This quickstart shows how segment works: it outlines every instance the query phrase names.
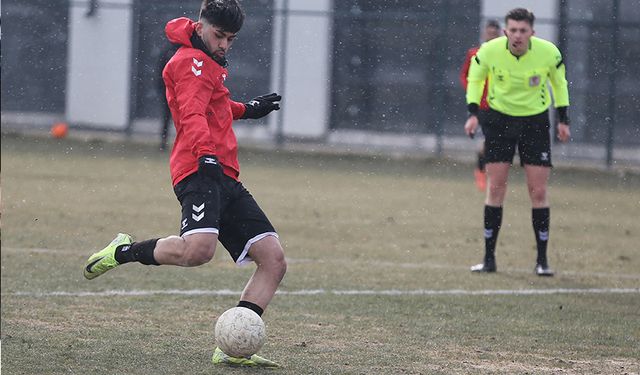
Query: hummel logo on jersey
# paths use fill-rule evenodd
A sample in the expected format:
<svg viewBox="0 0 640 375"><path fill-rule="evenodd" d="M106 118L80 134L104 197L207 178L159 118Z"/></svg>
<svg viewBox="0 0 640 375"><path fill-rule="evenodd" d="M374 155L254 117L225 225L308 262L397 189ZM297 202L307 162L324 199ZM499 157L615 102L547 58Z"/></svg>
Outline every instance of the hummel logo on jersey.
<svg viewBox="0 0 640 375"><path fill-rule="evenodd" d="M192 66L191 69L195 76L199 76L202 74L202 70L200 69L195 69L203 66L203 61L198 61L197 59L193 58L193 64L196 66Z"/></svg>
<svg viewBox="0 0 640 375"><path fill-rule="evenodd" d="M193 212L192 215L192 219L198 222L203 218L204 218L205 214L204 209L205 205L204 202L201 206L192 205Z"/></svg>
<svg viewBox="0 0 640 375"><path fill-rule="evenodd" d="M227 75L223 73L221 76L223 82L226 80L227 76Z"/></svg>
<svg viewBox="0 0 640 375"><path fill-rule="evenodd" d="M484 237L487 238L492 238L493 234L493 229L486 229L485 227L484 232Z"/></svg>

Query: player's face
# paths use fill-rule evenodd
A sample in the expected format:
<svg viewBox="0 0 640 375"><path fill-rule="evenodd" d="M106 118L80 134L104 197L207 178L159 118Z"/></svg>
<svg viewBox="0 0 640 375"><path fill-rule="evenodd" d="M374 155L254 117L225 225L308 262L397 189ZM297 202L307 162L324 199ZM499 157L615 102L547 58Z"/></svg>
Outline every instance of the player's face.
<svg viewBox="0 0 640 375"><path fill-rule="evenodd" d="M500 36L500 29L492 26L489 26L484 29L482 37L485 42L496 38Z"/></svg>
<svg viewBox="0 0 640 375"><path fill-rule="evenodd" d="M233 43L236 37L236 33L228 32L224 31L220 28L201 20L196 25L196 31L203 41L209 51L219 57L224 57Z"/></svg>
<svg viewBox="0 0 640 375"><path fill-rule="evenodd" d="M529 44L529 40L534 33L532 26L526 21L518 21L510 19L507 22L504 32L508 39L508 45L511 52L517 56L523 55L528 50Z"/></svg>

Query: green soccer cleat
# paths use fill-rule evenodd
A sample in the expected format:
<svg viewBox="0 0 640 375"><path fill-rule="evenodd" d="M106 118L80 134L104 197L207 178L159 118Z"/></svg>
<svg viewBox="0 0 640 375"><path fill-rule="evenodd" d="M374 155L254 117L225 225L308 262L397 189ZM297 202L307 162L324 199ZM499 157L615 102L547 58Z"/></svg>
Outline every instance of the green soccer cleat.
<svg viewBox="0 0 640 375"><path fill-rule="evenodd" d="M107 271L119 265L115 258L115 252L117 248L122 245L130 245L133 241L131 236L120 232L113 241L106 247L102 250L90 256L85 265L84 272L84 278L91 280L101 275Z"/></svg>
<svg viewBox="0 0 640 375"><path fill-rule="evenodd" d="M236 357L231 357L224 353L221 349L217 347L214 352L212 359L212 363L216 365L226 365L244 367L265 367L272 368L279 367L281 366L277 363L254 354L250 358Z"/></svg>

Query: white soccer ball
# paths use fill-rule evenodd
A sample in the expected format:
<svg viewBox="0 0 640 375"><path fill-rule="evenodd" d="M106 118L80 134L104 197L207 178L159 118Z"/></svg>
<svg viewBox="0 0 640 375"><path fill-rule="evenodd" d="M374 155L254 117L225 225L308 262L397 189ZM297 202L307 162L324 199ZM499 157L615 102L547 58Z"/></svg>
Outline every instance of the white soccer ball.
<svg viewBox="0 0 640 375"><path fill-rule="evenodd" d="M215 326L215 341L217 346L226 354L233 357L249 357L259 351L263 345L266 339L266 332L264 323L260 316L250 309L242 307L234 307L224 312L218 319Z"/></svg>

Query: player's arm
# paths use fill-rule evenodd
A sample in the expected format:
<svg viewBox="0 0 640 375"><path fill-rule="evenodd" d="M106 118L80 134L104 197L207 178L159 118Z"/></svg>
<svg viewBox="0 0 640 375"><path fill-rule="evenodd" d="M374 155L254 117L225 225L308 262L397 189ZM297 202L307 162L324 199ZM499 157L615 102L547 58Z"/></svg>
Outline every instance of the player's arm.
<svg viewBox="0 0 640 375"><path fill-rule="evenodd" d="M244 104L245 109L244 112L240 118L243 119L258 119L263 117L275 110L279 110L280 106L279 101L283 98L276 93L269 93L271 94L263 95L259 96Z"/></svg>
<svg viewBox="0 0 640 375"><path fill-rule="evenodd" d="M230 100L230 105L233 117L234 120L241 119L245 112L245 106L243 103L237 102Z"/></svg>
<svg viewBox="0 0 640 375"><path fill-rule="evenodd" d="M563 142L569 140L570 135L568 111L569 103L568 84L566 78L566 68L560 51L555 48L554 55L553 64L550 68L549 75L549 80L551 84L554 100L554 105L557 111L558 125L558 138Z"/></svg>
<svg viewBox="0 0 640 375"><path fill-rule="evenodd" d="M207 155L215 155L216 151L215 144L210 133L206 115L206 110L215 86L214 75L211 68L206 65L215 63L202 58L189 57L176 62L173 73L175 83L175 96L178 106L179 122L186 138L191 146L192 154L197 158ZM194 65L194 60L199 61L202 65L198 66Z"/></svg>
<svg viewBox="0 0 640 375"><path fill-rule="evenodd" d="M467 90L468 81L467 77L468 77L471 61L473 57L475 54L472 50L468 50L465 57L462 67L460 71L460 77L459 75L460 82L465 91Z"/></svg>

